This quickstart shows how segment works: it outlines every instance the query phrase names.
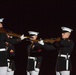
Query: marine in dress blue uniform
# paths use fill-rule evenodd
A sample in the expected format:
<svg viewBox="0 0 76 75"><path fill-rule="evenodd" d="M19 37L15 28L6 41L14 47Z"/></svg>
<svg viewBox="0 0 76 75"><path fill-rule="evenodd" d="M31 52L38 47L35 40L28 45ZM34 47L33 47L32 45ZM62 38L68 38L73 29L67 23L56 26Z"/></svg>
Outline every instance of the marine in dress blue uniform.
<svg viewBox="0 0 76 75"><path fill-rule="evenodd" d="M43 40L40 41L39 44L42 44L43 48L47 50L58 50L58 54L56 66L56 75L70 75L70 72L72 69L70 58L70 56L72 52L74 45L74 44L73 40L69 38L71 34L72 31L74 31L70 28L66 27L61 27L62 31L62 35L61 40L60 42L55 42L57 43L51 44L49 45L43 42Z"/></svg>
<svg viewBox="0 0 76 75"><path fill-rule="evenodd" d="M33 42L32 40L36 40L38 36L39 32L29 31L29 32L31 43L27 48L28 53L28 57L27 68L27 75L39 75L39 73L41 65L42 58L41 53L40 44L38 43Z"/></svg>
<svg viewBox="0 0 76 75"><path fill-rule="evenodd" d="M0 32L0 75L7 75L8 64L7 61L7 55L6 46L5 42L8 42L14 45L15 44L16 44L22 40L26 38L22 35L20 38L17 39L13 38L8 38L6 34L7 33L2 33ZM0 21L0 30L1 32L1 28L3 28L3 24L2 23L4 18L1 18Z"/></svg>

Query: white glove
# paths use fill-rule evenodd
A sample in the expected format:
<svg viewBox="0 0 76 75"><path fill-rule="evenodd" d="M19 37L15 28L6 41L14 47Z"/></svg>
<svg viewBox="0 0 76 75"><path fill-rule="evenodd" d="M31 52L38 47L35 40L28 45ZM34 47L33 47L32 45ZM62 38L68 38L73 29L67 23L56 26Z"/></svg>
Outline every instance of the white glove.
<svg viewBox="0 0 76 75"><path fill-rule="evenodd" d="M39 72L39 68L35 68L35 71Z"/></svg>
<svg viewBox="0 0 76 75"><path fill-rule="evenodd" d="M38 41L39 44L44 45L44 44L43 40Z"/></svg>
<svg viewBox="0 0 76 75"><path fill-rule="evenodd" d="M13 36L10 36L10 38L13 38Z"/></svg>
<svg viewBox="0 0 76 75"><path fill-rule="evenodd" d="M20 38L22 40L24 40L26 38L23 33Z"/></svg>

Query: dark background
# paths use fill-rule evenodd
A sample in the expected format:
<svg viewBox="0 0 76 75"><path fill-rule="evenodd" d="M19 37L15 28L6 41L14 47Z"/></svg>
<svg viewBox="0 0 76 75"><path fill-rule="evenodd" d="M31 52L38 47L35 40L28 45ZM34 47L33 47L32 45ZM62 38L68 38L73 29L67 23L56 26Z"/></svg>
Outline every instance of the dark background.
<svg viewBox="0 0 76 75"><path fill-rule="evenodd" d="M61 26L66 26L72 28L74 31L73 30L71 38L75 41L73 42L76 42L75 37L76 39L75 33L76 29L75 31L76 26L76 2L72 1L61 0L56 1L52 0L54 1L25 1L26 2L22 1L18 1L14 0L16 1L6 1L0 2L0 16L1 18L5 18L4 21L4 26L5 28L10 30L14 32L23 35L21 34L25 34L25 37L26 35L27 37L29 29L30 30L37 31L41 34L39 34L39 38L46 39L44 38L49 38L60 37L61 31ZM25 40L23 41L19 44L15 45L16 51L16 55L15 59L16 57L15 63L16 61L16 68L15 75L26 75L26 69L27 57L27 53L26 48L28 43ZM40 75L55 75L55 65L57 56L57 52L55 51L45 51L43 55L43 59L41 68ZM72 64L72 70L71 75L75 75L76 74L75 69L76 71L76 66L75 62L76 64L75 56L76 58L75 54L76 56L75 46L71 56Z"/></svg>

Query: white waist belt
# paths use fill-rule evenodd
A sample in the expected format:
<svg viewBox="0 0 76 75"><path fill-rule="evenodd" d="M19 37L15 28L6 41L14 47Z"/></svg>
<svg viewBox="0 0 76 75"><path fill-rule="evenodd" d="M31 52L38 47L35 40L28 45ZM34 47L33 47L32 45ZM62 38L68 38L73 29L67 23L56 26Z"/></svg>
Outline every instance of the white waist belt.
<svg viewBox="0 0 76 75"><path fill-rule="evenodd" d="M62 54L57 56L68 58L70 57L70 55L66 55Z"/></svg>
<svg viewBox="0 0 76 75"><path fill-rule="evenodd" d="M4 48L0 49L0 51L7 51L5 50L7 49Z"/></svg>
<svg viewBox="0 0 76 75"><path fill-rule="evenodd" d="M36 57L28 57L28 59L31 59L36 60ZM34 61L34 70L36 67L37 61Z"/></svg>
<svg viewBox="0 0 76 75"><path fill-rule="evenodd" d="M71 55L66 55L62 54L57 56L64 57L65 57L66 61L66 70L68 70L69 66L69 60L68 60L70 56Z"/></svg>
<svg viewBox="0 0 76 75"><path fill-rule="evenodd" d="M28 57L28 59L31 59L36 60L36 58L34 57Z"/></svg>

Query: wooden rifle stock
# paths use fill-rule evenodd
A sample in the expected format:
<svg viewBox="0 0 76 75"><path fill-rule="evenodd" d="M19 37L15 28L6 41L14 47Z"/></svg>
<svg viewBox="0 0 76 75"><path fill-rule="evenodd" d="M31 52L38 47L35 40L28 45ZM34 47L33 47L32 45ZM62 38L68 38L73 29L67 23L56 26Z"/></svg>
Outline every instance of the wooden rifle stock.
<svg viewBox="0 0 76 75"><path fill-rule="evenodd" d="M58 42L62 39L59 37L58 38L52 39L46 39L42 41L46 43L51 43ZM41 41L39 40L31 40L35 42Z"/></svg>
<svg viewBox="0 0 76 75"><path fill-rule="evenodd" d="M0 33L5 33L9 35L10 36L12 36L20 38L21 36L21 35L11 32L3 28L0 28ZM51 43L58 42L62 39L59 37L55 39L48 39L42 40L46 43ZM39 40L32 40L30 41L37 42L41 40ZM23 36L26 38L30 38L30 36Z"/></svg>
<svg viewBox="0 0 76 75"><path fill-rule="evenodd" d="M58 38L52 39L47 39L43 40L44 42L49 43L59 42L61 39L59 36Z"/></svg>
<svg viewBox="0 0 76 75"><path fill-rule="evenodd" d="M21 36L21 35L14 33L9 33L11 32L7 33L8 35L20 38ZM23 36L26 38L31 38L28 36Z"/></svg>
<svg viewBox="0 0 76 75"><path fill-rule="evenodd" d="M0 28L0 33L5 33L9 35L10 36L12 36L20 38L21 36L21 35L14 33L3 28ZM28 36L23 36L26 38L31 38Z"/></svg>

